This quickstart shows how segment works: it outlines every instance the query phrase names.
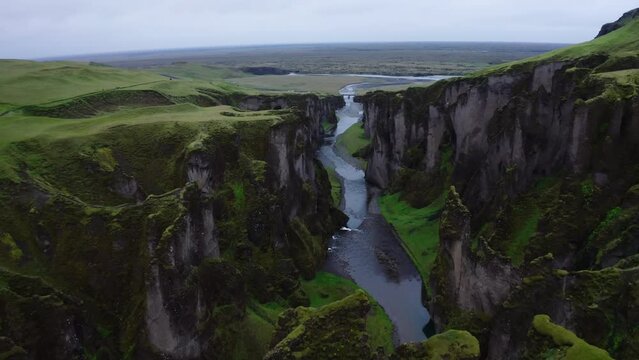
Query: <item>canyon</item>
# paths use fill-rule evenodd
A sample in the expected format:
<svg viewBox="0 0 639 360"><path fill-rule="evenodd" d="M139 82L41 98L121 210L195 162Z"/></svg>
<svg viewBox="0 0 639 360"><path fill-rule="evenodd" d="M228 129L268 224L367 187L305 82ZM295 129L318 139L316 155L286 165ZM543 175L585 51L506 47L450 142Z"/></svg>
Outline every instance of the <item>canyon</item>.
<svg viewBox="0 0 639 360"><path fill-rule="evenodd" d="M137 76L143 81L52 100L44 98L9 107L0 117L0 357L4 359L469 359L639 359L639 81L639 14L636 10L605 26L594 41L398 92L376 91L357 96L353 85L340 96L305 94L258 95L239 91L233 87L152 77L93 65L60 65L48 70L39 65L8 62L2 66L35 67L40 77L52 71L108 74L109 79ZM350 154L337 145L352 126L361 127L367 144ZM397 214L418 219L407 226ZM430 252L422 249L426 242L434 244Z"/></svg>

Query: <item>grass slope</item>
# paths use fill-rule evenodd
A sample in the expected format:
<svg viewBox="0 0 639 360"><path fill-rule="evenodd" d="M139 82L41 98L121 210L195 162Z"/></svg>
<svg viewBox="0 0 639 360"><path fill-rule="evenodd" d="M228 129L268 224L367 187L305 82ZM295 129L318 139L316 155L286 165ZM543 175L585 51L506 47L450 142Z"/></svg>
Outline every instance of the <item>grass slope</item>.
<svg viewBox="0 0 639 360"><path fill-rule="evenodd" d="M327 167L326 170L328 174L331 187L331 195L334 205L338 207L341 203L342 191L342 184L339 176L334 168Z"/></svg>
<svg viewBox="0 0 639 360"><path fill-rule="evenodd" d="M381 212L384 217L394 228L397 232L404 247L415 265L423 280L427 283L438 252L439 240L439 215L444 205L446 194L442 194L440 197L424 208L418 209L411 207L407 202L400 200L401 194L397 192L396 194L386 195L379 199L379 204Z"/></svg>
<svg viewBox="0 0 639 360"><path fill-rule="evenodd" d="M247 76L247 74L234 68L186 62L176 62L170 65L147 68L149 71L160 75L177 79L191 79L211 81L218 81L221 79L238 78Z"/></svg>
<svg viewBox="0 0 639 360"><path fill-rule="evenodd" d="M598 55L604 55L608 57L606 61L598 67L598 72L604 72L608 69L620 66L628 68L631 67L639 67L639 62L637 59L639 52L639 19L634 19L621 28L603 36L587 42L551 51L544 54L484 69L469 75L475 77L507 72L511 70L523 68L529 68L540 63L545 63L555 61L566 61L590 57Z"/></svg>
<svg viewBox="0 0 639 360"><path fill-rule="evenodd" d="M604 350L589 344L575 335L574 333L560 326L553 323L548 315L536 315L533 320L533 328L539 333L551 337L556 345L562 348L561 352L565 352L564 356L558 358L569 360L612 360L612 357ZM565 351L563 347L569 347Z"/></svg>
<svg viewBox="0 0 639 360"><path fill-rule="evenodd" d="M81 104L83 99L89 95L105 97L109 96L113 97L116 91L131 90L151 90L156 91L170 99L202 95L200 89L222 94L236 92L241 92L247 90L212 76L199 79L188 78L179 80L172 80L167 77L148 71L127 70L98 65L66 62L40 62L16 60L0 60L0 116L11 110L15 110L28 105L35 105L49 107L76 103Z"/></svg>
<svg viewBox="0 0 639 360"><path fill-rule="evenodd" d="M314 308L319 308L343 299L360 289L356 284L351 281L336 275L325 272L318 272L313 280L302 282L302 287L304 291L308 296L310 300L310 306ZM388 354L392 353L393 347L392 337L393 331L393 325L382 307L369 295L368 297L372 304L371 310L366 319L366 328L370 338L370 344L373 349L380 347Z"/></svg>
<svg viewBox="0 0 639 360"><path fill-rule="evenodd" d="M178 118L180 124L214 123L218 126L229 126L237 122L265 121L271 122L280 118L268 112L236 112L231 107L223 106L203 108L190 104L127 109L95 117L84 119L57 119L44 117L26 116L0 116L0 178L16 178L20 161L29 159L21 159L21 154L15 147L16 143L34 138L44 145L53 141L68 139L71 143L79 141L85 137L102 133L117 127L128 126L137 126L145 124L175 123ZM69 146L68 150L72 152L73 147Z"/></svg>
<svg viewBox="0 0 639 360"><path fill-rule="evenodd" d="M358 160L360 167L365 168L366 166L366 161L358 156L359 151L366 147L370 144L370 139L365 135L365 131L362 124L359 122L354 124L343 133L338 136L336 140L336 146L338 150L342 151Z"/></svg>
<svg viewBox="0 0 639 360"><path fill-rule="evenodd" d="M0 60L0 103L9 104L15 106L44 103L73 97L85 94L111 89L121 88L167 80L165 77L148 72L117 69L109 67L68 62L40 62L16 60Z"/></svg>

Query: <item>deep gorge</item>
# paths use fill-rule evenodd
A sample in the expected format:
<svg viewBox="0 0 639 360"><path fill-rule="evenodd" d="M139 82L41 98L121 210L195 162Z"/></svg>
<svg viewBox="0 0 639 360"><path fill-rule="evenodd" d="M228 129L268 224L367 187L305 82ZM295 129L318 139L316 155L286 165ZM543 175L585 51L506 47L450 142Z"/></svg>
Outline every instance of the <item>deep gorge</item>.
<svg viewBox="0 0 639 360"><path fill-rule="evenodd" d="M5 122L29 123L35 136L17 130L1 135L7 139L0 152L0 358L5 359L464 359L638 359L639 351L639 86L637 42L639 10L605 26L594 41L403 91L376 91L357 96L353 90L342 96L304 94L250 95L225 86L168 92L121 88L74 96L62 101L13 107L0 115ZM334 145L349 125L360 126L360 106L366 145L351 153ZM430 318L433 334L425 340L424 327ZM335 185L343 190L336 200Z"/></svg>

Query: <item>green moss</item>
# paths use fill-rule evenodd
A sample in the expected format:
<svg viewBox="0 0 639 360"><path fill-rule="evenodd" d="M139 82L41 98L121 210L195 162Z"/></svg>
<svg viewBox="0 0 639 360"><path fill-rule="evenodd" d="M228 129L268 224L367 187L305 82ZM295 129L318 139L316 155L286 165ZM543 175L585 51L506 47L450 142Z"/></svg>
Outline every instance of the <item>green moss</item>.
<svg viewBox="0 0 639 360"><path fill-rule="evenodd" d="M265 359L279 359L283 358L302 359L357 359L368 358L374 353L382 355L389 354L392 349L391 337L392 329L390 322L379 306L371 302L370 297L363 291L358 289L346 297L337 301L329 303L318 308L302 308L290 309L282 313L278 321L277 333L274 339L277 344L267 355ZM323 275L323 282L328 283L343 282L328 275Z"/></svg>
<svg viewBox="0 0 639 360"><path fill-rule="evenodd" d="M540 64L556 61L570 61L578 59L587 59L591 57L606 55L610 59L604 59L608 61L616 61L611 59L635 56L639 49L636 40L639 29L639 20L634 19L623 27L606 35L584 43L556 50L534 57L492 67L472 74L472 77L480 77L499 74L514 71L529 70ZM603 69L609 70L611 66L604 66Z"/></svg>
<svg viewBox="0 0 639 360"><path fill-rule="evenodd" d="M330 134L334 132L336 127L336 124L328 122L328 121L325 120L320 123L325 134Z"/></svg>
<svg viewBox="0 0 639 360"><path fill-rule="evenodd" d="M341 203L342 191L342 183L339 176L335 170L336 169L330 168L326 168L331 186L331 197L334 205L338 207Z"/></svg>
<svg viewBox="0 0 639 360"><path fill-rule="evenodd" d="M414 263L424 282L427 283L437 255L439 244L439 236L440 214L443 208L446 197L446 193L443 194L429 205L420 209L413 208L407 202L400 200L401 194L397 193L398 194L386 195L379 199L379 204L381 212L384 217L393 227L397 232L405 249Z"/></svg>
<svg viewBox="0 0 639 360"><path fill-rule="evenodd" d="M316 308L324 306L347 297L360 289L356 284L349 280L327 272L320 271L316 275L314 279L302 281L302 287L304 291L308 296L310 300L310 306ZM393 349L393 327L392 323L383 309L370 295L369 300L371 303L371 309L366 318L366 331L370 338L369 339L371 350L375 351L381 347L385 353L390 354Z"/></svg>
<svg viewBox="0 0 639 360"><path fill-rule="evenodd" d="M595 229L589 236L589 240L591 241L597 238L601 233L609 228L615 220L617 220L623 211L620 207L616 207L610 210L609 210L604 219Z"/></svg>
<svg viewBox="0 0 639 360"><path fill-rule="evenodd" d="M266 176L267 164L265 161L257 160L252 160L251 165L251 173L253 177L257 182L262 183L266 180Z"/></svg>
<svg viewBox="0 0 639 360"><path fill-rule="evenodd" d="M369 344L371 351L379 353L381 348L381 353L389 354L394 350L393 335L394 327L390 319L382 307L374 301L373 297L369 297L369 299L372 303L371 310L367 316L366 325L366 332L369 337Z"/></svg>
<svg viewBox="0 0 639 360"><path fill-rule="evenodd" d="M241 183L236 183L231 185L233 191L234 201L234 205L236 209L236 211L241 212L243 212L246 207L246 199L244 185Z"/></svg>
<svg viewBox="0 0 639 360"><path fill-rule="evenodd" d="M109 172L113 172L117 166L117 162L113 156L111 149L103 147L96 150L94 156L95 161L97 162L100 168L104 171Z"/></svg>
<svg viewBox="0 0 639 360"><path fill-rule="evenodd" d="M545 280L543 275L534 275L532 276L524 277L522 281L524 283L522 284L528 285Z"/></svg>
<svg viewBox="0 0 639 360"><path fill-rule="evenodd" d="M303 290L309 297L311 307L320 307L344 298L353 293L359 288L356 284L351 281L336 275L323 271L321 271L316 273L315 277L310 280L304 280L301 282Z"/></svg>
<svg viewBox="0 0 639 360"><path fill-rule="evenodd" d="M317 268L324 257L326 252L326 247L325 240L319 236L311 234L307 227L299 218L294 218L289 225L288 237L293 259L297 267L305 278L312 278L315 273Z"/></svg>
<svg viewBox="0 0 639 360"><path fill-rule="evenodd" d="M523 206L516 206L512 212L513 224L512 240L509 245L507 251L507 255L511 258L513 265L518 266L522 265L524 261L525 251L530 239L536 231L542 214L540 209L533 204L527 203L529 204L524 203Z"/></svg>
<svg viewBox="0 0 639 360"><path fill-rule="evenodd" d="M480 353L480 348L479 341L467 331L453 330L448 331L435 335L420 343L403 345L398 348L394 358L400 360L472 360L479 359Z"/></svg>
<svg viewBox="0 0 639 360"><path fill-rule="evenodd" d="M370 140L366 135L362 124L358 122L353 125L349 128L342 134L337 137L336 141L336 145L339 149L343 149L346 153L358 158L360 150L366 148L370 144ZM361 160L362 167L365 167L365 162Z"/></svg>
<svg viewBox="0 0 639 360"><path fill-rule="evenodd" d="M23 257L23 253L21 249L17 246L13 237L9 233L5 233L0 236L0 244L3 244L4 250L8 253L10 258L15 262L19 262Z"/></svg>
<svg viewBox="0 0 639 360"><path fill-rule="evenodd" d="M593 196L594 196L596 191L598 190L592 179L588 179L583 181L582 181L580 185L581 193L587 205L588 204L589 205L592 201Z"/></svg>
<svg viewBox="0 0 639 360"><path fill-rule="evenodd" d="M453 158L454 153L453 152L453 148L450 146L445 146L441 153L440 172L446 174L451 174L453 169L454 164L453 163L454 159Z"/></svg>
<svg viewBox="0 0 639 360"><path fill-rule="evenodd" d="M236 332L240 335L236 337L235 346L232 352L232 359L248 359L262 358L267 353L271 346L270 342L274 334L278 316L286 309L277 303L260 304L256 302L251 302L248 307L245 315L241 322L238 322Z"/></svg>
<svg viewBox="0 0 639 360"><path fill-rule="evenodd" d="M604 350L591 345L578 337L572 332L558 325L552 323L548 315L536 315L533 320L533 328L539 333L551 337L556 345L560 347L567 346L568 348L565 355L565 360L585 360L612 359L608 353Z"/></svg>

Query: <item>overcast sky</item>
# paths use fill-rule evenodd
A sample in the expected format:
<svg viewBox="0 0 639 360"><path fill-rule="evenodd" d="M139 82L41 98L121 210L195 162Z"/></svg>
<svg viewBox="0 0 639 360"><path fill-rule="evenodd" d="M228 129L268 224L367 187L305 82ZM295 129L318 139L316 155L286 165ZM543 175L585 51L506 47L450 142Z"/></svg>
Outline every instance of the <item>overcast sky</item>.
<svg viewBox="0 0 639 360"><path fill-rule="evenodd" d="M638 6L637 0L156 0L3 0L0 6L0 58L38 58L52 56L138 50L234 45L301 43L391 41L508 41L573 43L591 39L603 23L615 20L624 12Z"/></svg>

